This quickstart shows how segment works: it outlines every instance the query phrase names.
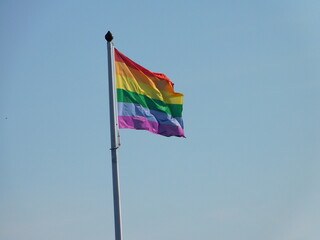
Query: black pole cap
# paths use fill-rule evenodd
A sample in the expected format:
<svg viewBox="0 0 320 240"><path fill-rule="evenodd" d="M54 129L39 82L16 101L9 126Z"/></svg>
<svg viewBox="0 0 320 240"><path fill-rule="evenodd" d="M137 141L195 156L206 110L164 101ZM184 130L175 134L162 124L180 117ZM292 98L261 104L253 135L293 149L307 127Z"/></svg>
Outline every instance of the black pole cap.
<svg viewBox="0 0 320 240"><path fill-rule="evenodd" d="M113 40L113 36L111 32L109 30L105 36L106 41L111 42Z"/></svg>

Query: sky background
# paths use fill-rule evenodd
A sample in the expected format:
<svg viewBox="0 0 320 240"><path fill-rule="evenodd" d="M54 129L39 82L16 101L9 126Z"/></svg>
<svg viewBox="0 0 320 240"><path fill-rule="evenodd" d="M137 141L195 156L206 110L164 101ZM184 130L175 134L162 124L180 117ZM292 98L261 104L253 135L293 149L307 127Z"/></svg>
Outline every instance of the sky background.
<svg viewBox="0 0 320 240"><path fill-rule="evenodd" d="M106 42L103 37L109 29L113 34L116 48L133 60L152 71L165 73L175 84L175 90L185 94L183 118L187 138L163 137L145 131L121 130L121 145L119 159L124 239L157 240L192 240L196 239L243 240L320 240L320 112L319 108L320 98L320 2L315 0L225 1L126 1L70 1L2 0L0 4L0 190L0 240L61 240L114 239L112 188L109 126Z"/></svg>

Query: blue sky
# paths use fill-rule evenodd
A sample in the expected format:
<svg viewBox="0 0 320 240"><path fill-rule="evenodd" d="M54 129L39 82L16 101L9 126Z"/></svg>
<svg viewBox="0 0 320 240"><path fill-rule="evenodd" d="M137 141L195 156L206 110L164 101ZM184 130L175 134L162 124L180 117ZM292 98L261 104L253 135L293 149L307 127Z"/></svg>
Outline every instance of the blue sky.
<svg viewBox="0 0 320 240"><path fill-rule="evenodd" d="M124 239L158 240L195 239L244 240L318 240L320 236L320 174L320 125L320 87L319 80L320 44L319 15L320 3L316 1L166 1L29 1L4 1L0 3L1 58L0 89L0 238L8 240L114 239L108 104L106 45L104 35L109 30L114 34L114 45L127 56L152 71L165 73L175 84L175 91L185 93L184 117L186 139L161 137L145 131L121 130L121 146L119 157Z"/></svg>

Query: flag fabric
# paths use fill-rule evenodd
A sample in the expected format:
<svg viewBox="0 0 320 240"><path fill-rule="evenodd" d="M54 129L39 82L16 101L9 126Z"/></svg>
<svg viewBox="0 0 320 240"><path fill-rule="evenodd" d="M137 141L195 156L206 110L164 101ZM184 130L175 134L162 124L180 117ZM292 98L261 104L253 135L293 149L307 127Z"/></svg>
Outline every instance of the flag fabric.
<svg viewBox="0 0 320 240"><path fill-rule="evenodd" d="M175 92L173 87L174 85L166 75L159 73L155 73L148 70L131 60L116 49L115 50L116 85L117 91L118 113L118 118L119 128L124 129L131 129L146 130L153 133L169 137L171 136L184 137L184 133L182 116L183 100L183 94Z"/></svg>

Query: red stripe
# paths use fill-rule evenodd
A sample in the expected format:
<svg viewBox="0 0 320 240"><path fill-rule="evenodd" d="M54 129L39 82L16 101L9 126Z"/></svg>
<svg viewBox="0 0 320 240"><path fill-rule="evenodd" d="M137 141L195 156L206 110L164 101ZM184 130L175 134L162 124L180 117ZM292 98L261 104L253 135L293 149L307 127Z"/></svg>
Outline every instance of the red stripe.
<svg viewBox="0 0 320 240"><path fill-rule="evenodd" d="M142 72L148 76L153 77L159 78L159 79L168 81L173 87L174 84L165 74L152 72L138 64L133 61L127 57L115 48L115 61L117 62L121 62L125 63L128 67L136 69Z"/></svg>

